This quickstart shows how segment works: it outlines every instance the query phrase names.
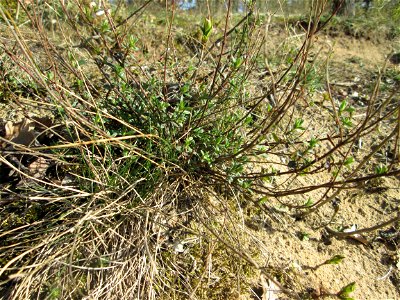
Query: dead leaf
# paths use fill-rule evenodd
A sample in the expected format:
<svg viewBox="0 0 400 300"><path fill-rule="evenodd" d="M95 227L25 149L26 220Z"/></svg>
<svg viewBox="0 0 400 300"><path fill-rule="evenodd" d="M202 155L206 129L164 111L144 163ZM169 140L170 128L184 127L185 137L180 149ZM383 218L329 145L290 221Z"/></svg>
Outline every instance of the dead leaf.
<svg viewBox="0 0 400 300"><path fill-rule="evenodd" d="M31 163L28 167L28 171L29 175L34 177L35 178L42 179L44 178L48 168L49 168L50 164L45 158L41 157L38 158L38 159Z"/></svg>
<svg viewBox="0 0 400 300"><path fill-rule="evenodd" d="M29 120L25 119L23 121L16 123L9 121L5 124L5 139L10 141L16 144L27 146L31 145L35 140L38 134L34 131L35 127L33 123L28 121ZM3 147L8 146L2 145Z"/></svg>
<svg viewBox="0 0 400 300"><path fill-rule="evenodd" d="M39 157L27 167L25 173L31 177L25 177L25 176L18 182L17 186L21 187L22 186L28 186L33 183L35 178L36 179L42 180L45 178L46 174L47 171L50 166L50 162L44 158L43 157Z"/></svg>
<svg viewBox="0 0 400 300"><path fill-rule="evenodd" d="M49 117L32 117L32 119L35 123L36 130L37 129L44 130L51 127L53 124L53 122L51 118Z"/></svg>
<svg viewBox="0 0 400 300"><path fill-rule="evenodd" d="M264 275L261 275L260 277L260 281L263 292L262 300L279 300L279 295L281 292L281 290L272 280L266 279Z"/></svg>
<svg viewBox="0 0 400 300"><path fill-rule="evenodd" d="M353 235L349 235L348 238L355 240L361 243L366 246L369 245L369 242L363 235L359 234L355 234ZM352 227L343 230L343 232L351 233L357 230L357 225L355 224L353 224Z"/></svg>
<svg viewBox="0 0 400 300"><path fill-rule="evenodd" d="M14 126L13 122L9 121L5 123L5 139L10 140L15 137L14 134L15 129L16 131L16 126Z"/></svg>
<svg viewBox="0 0 400 300"><path fill-rule="evenodd" d="M45 131L52 126L52 122L51 118L47 117L43 117L41 118L37 117L33 117L31 121L26 118L20 122L14 123L11 121L6 122L4 126L5 132L4 138L14 143L26 146L30 146L33 144L36 146L40 145L36 138L41 135L42 132ZM2 143L0 147L4 148L8 147L13 148L13 147L6 143ZM53 133L49 131L45 133L47 138L51 138L53 135Z"/></svg>

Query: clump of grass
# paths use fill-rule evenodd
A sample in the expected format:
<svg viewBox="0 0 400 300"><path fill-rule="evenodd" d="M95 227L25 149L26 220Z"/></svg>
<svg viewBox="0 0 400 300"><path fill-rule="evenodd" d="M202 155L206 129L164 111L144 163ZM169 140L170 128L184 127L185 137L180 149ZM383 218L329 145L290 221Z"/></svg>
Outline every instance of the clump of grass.
<svg viewBox="0 0 400 300"><path fill-rule="evenodd" d="M381 41L382 37L390 40L395 39L398 35L399 18L396 17L396 12L399 8L398 4L393 2L377 1L368 9L359 7L355 17L339 18L338 26L347 34L356 37Z"/></svg>
<svg viewBox="0 0 400 300"><path fill-rule="evenodd" d="M208 298L210 294L238 296L246 291L248 277L260 272L274 281L257 260L259 254L254 249L254 241L245 243L246 231L239 221L243 218L242 208L249 204L264 210L257 198L277 198L286 206L303 215L316 211L346 188L370 178L400 174L394 158L386 160L384 173L375 173L368 164L378 150L390 144L398 152L398 105L389 98L381 100L374 94L362 118L356 119L347 102L337 103L329 93L324 95L330 115L323 135L311 136L312 121L305 120L304 97L320 89L322 79L314 65L307 60L326 3L320 2L310 14L311 21L304 42L283 59L284 68L274 73L262 52L265 30L252 5L248 14L235 24L229 23L230 13L228 8L223 24L217 27L211 14L198 20L201 32L195 53L175 53L174 22L177 12L174 6L167 6L162 31L164 38L153 58L142 49L146 42L136 21L148 3L126 18L119 9L94 7L79 1L70 1L66 4L56 3L53 10L61 13L57 31L64 43L60 46L55 45L41 19L40 6L18 2L37 33L46 60L39 60L24 39L7 7L2 4L0 12L18 46L18 51L8 51L9 58L18 64L18 69L44 92L39 103L47 105L62 128L52 129L57 137L46 146L17 148L12 154L51 158L56 175L34 180L26 190L13 185L5 196L9 204L1 213L10 215L2 225L2 291L14 299L27 295L40 298L115 298L134 297L142 299L199 297ZM365 157L352 158L355 141L372 134L381 123L390 133ZM305 176L316 178L322 173L330 175L328 182L296 186L295 180ZM296 195L322 190L323 196L306 205ZM0 162L25 177L24 169L2 153ZM27 207L24 218L18 218L23 206ZM212 263L213 254L217 257L217 270ZM245 284L230 284L243 278ZM40 215L33 207L42 206ZM270 75L260 80L259 73Z"/></svg>
<svg viewBox="0 0 400 300"><path fill-rule="evenodd" d="M324 31L332 35L346 35L357 38L362 38L380 42L384 40L394 40L399 34L399 7L397 3L386 1L375 1L370 7L369 9L362 7L356 3L355 16L338 15L332 16L331 13L331 8L327 8L324 15L320 17L320 24L326 24ZM306 29L309 26L310 20L306 15L295 16L297 15L285 18L279 17L274 17L278 24L285 25L285 21L296 28Z"/></svg>

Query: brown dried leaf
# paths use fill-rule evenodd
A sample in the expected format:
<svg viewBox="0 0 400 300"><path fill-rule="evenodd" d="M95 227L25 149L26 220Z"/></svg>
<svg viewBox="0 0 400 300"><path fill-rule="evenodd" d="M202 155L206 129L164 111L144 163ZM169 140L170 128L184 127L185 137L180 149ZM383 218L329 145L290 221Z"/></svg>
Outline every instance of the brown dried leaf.
<svg viewBox="0 0 400 300"><path fill-rule="evenodd" d="M9 121L5 124L5 139L6 139L14 143L26 146L30 146L35 140L38 135L35 131L35 127L34 123L28 121L28 119L24 119L23 121L16 123ZM6 145L2 145L2 147L6 147Z"/></svg>
<svg viewBox="0 0 400 300"><path fill-rule="evenodd" d="M42 179L45 177L46 172L50 165L50 163L44 158L42 157L40 157L28 166L28 171L29 175L35 177L33 178Z"/></svg>
<svg viewBox="0 0 400 300"><path fill-rule="evenodd" d="M281 290L272 280L266 279L264 275L261 275L260 278L260 283L262 287L263 291L262 300L277 300L279 299L279 295L282 291Z"/></svg>
<svg viewBox="0 0 400 300"><path fill-rule="evenodd" d="M363 235L359 234L352 234L354 235L349 235L348 238L355 240L365 245L365 246L369 245L369 242ZM344 229L343 232L347 232L350 233L357 230L357 225L355 224L353 224L350 228Z"/></svg>
<svg viewBox="0 0 400 300"><path fill-rule="evenodd" d="M370 245L369 244L369 242L363 235L359 234L355 234L348 237L359 242L366 246Z"/></svg>
<svg viewBox="0 0 400 300"><path fill-rule="evenodd" d="M13 122L9 121L5 123L5 139L10 140L15 137L14 133L16 130L16 126L14 126Z"/></svg>
<svg viewBox="0 0 400 300"><path fill-rule="evenodd" d="M34 120L36 130L44 130L52 126L53 124L53 122L51 118L49 117L32 117L33 122Z"/></svg>
<svg viewBox="0 0 400 300"><path fill-rule="evenodd" d="M44 158L40 157L37 159L28 166L25 171L27 175L32 177L23 177L21 181L18 182L17 186L21 187L22 186L28 186L34 182L34 178L37 179L41 180L45 177L47 170L50 166L50 162Z"/></svg>

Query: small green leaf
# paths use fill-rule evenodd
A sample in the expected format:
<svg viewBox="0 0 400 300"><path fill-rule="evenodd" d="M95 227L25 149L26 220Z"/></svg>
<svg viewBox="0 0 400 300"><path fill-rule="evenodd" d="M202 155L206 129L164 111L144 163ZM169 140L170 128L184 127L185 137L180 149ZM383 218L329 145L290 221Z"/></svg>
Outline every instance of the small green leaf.
<svg viewBox="0 0 400 300"><path fill-rule="evenodd" d="M348 300L349 299L353 299L349 297L349 294L355 291L355 282L353 282L349 284L342 288L338 295L340 299L344 299Z"/></svg>
<svg viewBox="0 0 400 300"><path fill-rule="evenodd" d="M130 34L128 41L129 39L128 47L133 50L137 50L138 48L136 47L138 40L135 36L131 35Z"/></svg>
<svg viewBox="0 0 400 300"><path fill-rule="evenodd" d="M248 189L252 186L252 182L248 180L241 182L240 185L243 189Z"/></svg>
<svg viewBox="0 0 400 300"><path fill-rule="evenodd" d="M203 25L204 32L207 37L210 33L213 27L212 21L210 19L206 18L205 19Z"/></svg>
<svg viewBox="0 0 400 300"><path fill-rule="evenodd" d="M354 158L353 157L349 157L344 161L344 165L347 166L349 166L354 162Z"/></svg>
<svg viewBox="0 0 400 300"><path fill-rule="evenodd" d="M311 149L313 148L318 144L319 140L315 138L311 138L311 140L309 142L308 148Z"/></svg>
<svg viewBox="0 0 400 300"><path fill-rule="evenodd" d="M326 260L324 264L339 264L345 257L341 255L336 255L331 258L327 260Z"/></svg>
<svg viewBox="0 0 400 300"><path fill-rule="evenodd" d="M274 177L269 176L265 176L261 178L263 179L262 180L267 183L272 183L274 179L272 178Z"/></svg>
<svg viewBox="0 0 400 300"><path fill-rule="evenodd" d="M109 24L107 20L106 20L102 22L100 26L100 31L104 33L108 32L110 29L110 28Z"/></svg>
<svg viewBox="0 0 400 300"><path fill-rule="evenodd" d="M346 108L348 104L347 100L343 100L340 104L339 109L339 113L342 113Z"/></svg>
<svg viewBox="0 0 400 300"><path fill-rule="evenodd" d="M310 239L309 234L310 233L303 232L302 231L299 235L301 241L308 241Z"/></svg>
<svg viewBox="0 0 400 300"><path fill-rule="evenodd" d="M353 125L353 124L350 118L348 117L344 117L341 119L344 126L348 127L352 127Z"/></svg>
<svg viewBox="0 0 400 300"><path fill-rule="evenodd" d="M212 161L211 158L211 157L209 153L202 150L200 150L201 154L202 161L208 163L210 166Z"/></svg>
<svg viewBox="0 0 400 300"><path fill-rule="evenodd" d="M84 59L82 59L78 61L78 65L81 66L86 64L88 62Z"/></svg>
<svg viewBox="0 0 400 300"><path fill-rule="evenodd" d="M280 141L279 137L274 133L272 133L272 136L275 142L279 143Z"/></svg>
<svg viewBox="0 0 400 300"><path fill-rule="evenodd" d="M380 165L375 167L375 173L378 175L382 175L387 173L388 172L388 168L384 165L380 164Z"/></svg>
<svg viewBox="0 0 400 300"><path fill-rule="evenodd" d="M260 199L259 199L258 203L261 205L266 203L268 201L268 197L265 196L263 197Z"/></svg>
<svg viewBox="0 0 400 300"><path fill-rule="evenodd" d="M233 62L233 67L236 69L238 69L241 65L243 63L243 59L241 57L237 58L234 57L232 58Z"/></svg>
<svg viewBox="0 0 400 300"><path fill-rule="evenodd" d="M326 101L330 101L331 98L330 97L329 93L323 93L323 100Z"/></svg>
<svg viewBox="0 0 400 300"><path fill-rule="evenodd" d="M47 79L49 80L53 80L54 78L54 73L51 71L47 73Z"/></svg>
<svg viewBox="0 0 400 300"><path fill-rule="evenodd" d="M251 125L249 124L253 123L253 117L250 115L245 119L244 124L247 125Z"/></svg>
<svg viewBox="0 0 400 300"><path fill-rule="evenodd" d="M344 110L350 114L350 116L354 113L355 109L353 106L351 106L347 108Z"/></svg>
<svg viewBox="0 0 400 300"><path fill-rule="evenodd" d="M305 130L306 129L302 126L304 121L303 119L296 119L293 126L293 129L301 130Z"/></svg>
<svg viewBox="0 0 400 300"><path fill-rule="evenodd" d="M188 84L183 85L180 89L180 92L183 94L188 94L190 91L190 85Z"/></svg>
<svg viewBox="0 0 400 300"><path fill-rule="evenodd" d="M305 207L309 207L313 205L313 200L312 202L311 198L308 198L306 202L304 204Z"/></svg>
<svg viewBox="0 0 400 300"><path fill-rule="evenodd" d="M207 18L205 18L203 22L203 26L202 24L201 29L203 35L202 37L202 41L203 43L207 42L211 32L213 28L213 25L211 20Z"/></svg>

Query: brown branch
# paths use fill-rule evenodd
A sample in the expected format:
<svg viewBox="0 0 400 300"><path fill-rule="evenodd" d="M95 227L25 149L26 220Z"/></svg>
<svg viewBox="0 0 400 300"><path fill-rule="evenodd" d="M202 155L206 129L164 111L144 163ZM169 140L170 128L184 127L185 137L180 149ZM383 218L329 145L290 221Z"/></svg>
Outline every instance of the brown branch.
<svg viewBox="0 0 400 300"><path fill-rule="evenodd" d="M337 237L342 238L350 237L355 235L360 234L371 232L376 230L390 225L396 222L400 221L400 213L398 212L396 217L393 218L387 221L380 224L378 224L374 226L358 230L349 232L339 232L335 231L328 227L325 227L328 233L329 233Z"/></svg>

